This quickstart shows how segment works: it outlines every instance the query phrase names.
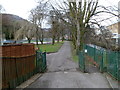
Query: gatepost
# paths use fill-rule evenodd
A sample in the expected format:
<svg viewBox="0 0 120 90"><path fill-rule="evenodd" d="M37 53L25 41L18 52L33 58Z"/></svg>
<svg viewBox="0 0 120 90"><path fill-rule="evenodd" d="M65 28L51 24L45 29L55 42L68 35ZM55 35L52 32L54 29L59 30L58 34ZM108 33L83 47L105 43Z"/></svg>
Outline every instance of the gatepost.
<svg viewBox="0 0 120 90"><path fill-rule="evenodd" d="M1 59L2 55L2 46L0 49L0 90L2 89L2 57ZM2 45L2 14L0 14L0 45Z"/></svg>

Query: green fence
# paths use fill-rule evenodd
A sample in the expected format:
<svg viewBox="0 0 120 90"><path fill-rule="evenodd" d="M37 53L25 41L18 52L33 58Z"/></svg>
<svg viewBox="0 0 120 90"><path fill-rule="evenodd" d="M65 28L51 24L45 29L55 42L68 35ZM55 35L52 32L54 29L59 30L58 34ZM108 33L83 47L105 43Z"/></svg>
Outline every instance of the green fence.
<svg viewBox="0 0 120 90"><path fill-rule="evenodd" d="M79 69L83 72L85 72L85 61L84 52L80 52L79 55Z"/></svg>
<svg viewBox="0 0 120 90"><path fill-rule="evenodd" d="M95 61L98 65L99 68L101 72L107 71L111 76L120 81L120 65L119 67L120 59L120 51L109 51L97 46L93 45L84 45L84 49L87 49L87 55L91 57L91 59ZM81 61L85 61L83 60L84 56L80 55L79 56L80 60L79 58L79 65L82 66L81 64L83 64L83 65L85 64ZM82 68L84 67L79 67Z"/></svg>
<svg viewBox="0 0 120 90"><path fill-rule="evenodd" d="M120 80L119 76L120 74L118 74L119 69L118 65L119 65L118 61L120 58L118 58L118 54L120 54L119 52L111 51L107 51L107 62L108 60L107 64L108 62L107 68L107 72L113 76L115 78L119 80Z"/></svg>
<svg viewBox="0 0 120 90"><path fill-rule="evenodd" d="M40 51L36 51L36 67L39 73L40 72L45 72L46 68L47 68L46 59L46 52L43 52L39 50Z"/></svg>

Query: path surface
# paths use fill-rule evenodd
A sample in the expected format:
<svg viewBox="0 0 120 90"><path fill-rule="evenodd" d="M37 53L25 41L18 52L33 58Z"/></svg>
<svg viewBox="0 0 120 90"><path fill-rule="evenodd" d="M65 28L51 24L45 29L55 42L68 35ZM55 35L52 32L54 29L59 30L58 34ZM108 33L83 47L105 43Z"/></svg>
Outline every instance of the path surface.
<svg viewBox="0 0 120 90"><path fill-rule="evenodd" d="M44 74L43 75L43 76L38 79L33 83L29 86L26 88L110 88L108 82L104 76L100 73L99 72L93 73L83 73L79 71L77 71L78 65L72 61L71 56L71 52L70 43L67 41L66 41L61 48L57 53L49 54L47 56L48 71Z"/></svg>

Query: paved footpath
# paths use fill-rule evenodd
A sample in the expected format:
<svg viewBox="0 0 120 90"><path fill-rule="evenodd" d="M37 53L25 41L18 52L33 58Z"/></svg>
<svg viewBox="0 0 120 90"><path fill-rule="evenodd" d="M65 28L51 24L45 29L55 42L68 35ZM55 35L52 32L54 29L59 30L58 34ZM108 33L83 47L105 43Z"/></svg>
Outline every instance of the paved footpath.
<svg viewBox="0 0 120 90"><path fill-rule="evenodd" d="M39 78L33 83L26 88L110 88L110 86L107 80L104 76L104 75L98 72L94 73L83 73L77 70L78 66L77 64L72 61L71 57L71 53L70 42L66 41L61 48L57 53L48 54L47 57L48 71Z"/></svg>

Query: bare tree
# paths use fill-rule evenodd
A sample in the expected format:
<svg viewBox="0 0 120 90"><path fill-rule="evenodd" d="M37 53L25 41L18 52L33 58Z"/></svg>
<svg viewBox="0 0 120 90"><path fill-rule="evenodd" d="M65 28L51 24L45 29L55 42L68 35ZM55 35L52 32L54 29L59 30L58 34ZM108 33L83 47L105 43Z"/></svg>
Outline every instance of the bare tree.
<svg viewBox="0 0 120 90"><path fill-rule="evenodd" d="M5 10L1 4L0 6L0 13L4 11L5 11Z"/></svg>
<svg viewBox="0 0 120 90"><path fill-rule="evenodd" d="M102 28L105 26L100 24L103 22L103 23L107 23L107 25L115 23L118 23L118 29L117 27L118 31L118 34L120 32L119 27L119 21L120 15L119 11L120 13L119 5L117 6L104 6L102 5L98 7L98 13L101 13L97 16L96 17L96 18L91 19L90 24L91 22L91 24L96 26L96 24L99 29L101 33L101 34L98 35L100 36L94 35L97 36L99 39L99 41L94 43L95 45L97 42L97 45L101 46L108 49L117 50L118 45L113 42L112 37L113 37L112 33L109 29L105 28ZM100 16L105 16L104 15L108 17L102 17ZM94 39L96 39L95 37Z"/></svg>
<svg viewBox="0 0 120 90"><path fill-rule="evenodd" d="M102 20L98 21L94 17L100 18L100 15L103 13L105 13L113 15L112 17L118 17L120 16L118 12L119 12L119 9L115 7L108 7L102 6L98 6L98 0L94 1L96 0L86 1L88 0L81 0L81 2L77 2L77 0L67 0L69 1L68 3L64 2L65 6L64 8L61 4L61 6L59 6L60 10L55 7L52 5L53 10L54 10L57 17L58 18L59 18L64 21L64 22L68 27L70 31L72 38L73 43L75 47L75 49L79 50L83 50L83 47L84 39L89 39L87 38L88 34L90 38L90 36L94 36L92 38L97 36L95 30L97 28L92 28L90 27L94 24L98 26L97 27L100 29L101 33L101 37L100 35L102 41L106 42L105 46L106 46L112 41L109 41L111 37L111 35L108 31L107 29L102 30L102 28L100 24L100 22L102 22L110 18L111 17L107 18L106 18ZM109 35L109 40L107 39L108 37ZM65 13L62 13L63 12Z"/></svg>
<svg viewBox="0 0 120 90"><path fill-rule="evenodd" d="M49 23L51 24L51 28L52 40L52 45L56 44L55 43L55 41L56 37L59 24L58 23L58 19L54 13L54 11L51 11L50 13L51 15Z"/></svg>
<svg viewBox="0 0 120 90"><path fill-rule="evenodd" d="M48 2L40 1L39 1L37 6L35 7L37 8L35 8L30 11L31 13L30 17L31 16L30 20L31 18L32 23L36 25L36 31L35 29L36 35L35 34L36 37L36 44L38 44L38 39L41 43L42 45L43 43L44 35L43 31L44 32L42 29L42 23L45 18L46 18L47 14Z"/></svg>
<svg viewBox="0 0 120 90"><path fill-rule="evenodd" d="M35 29L34 32L36 39L36 43L38 46L38 31L37 18L36 11L37 10L33 9L30 11L30 15L29 18L32 24L33 23L35 25Z"/></svg>
<svg viewBox="0 0 120 90"><path fill-rule="evenodd" d="M98 0L96 2L92 2L94 1L92 0L89 2L85 1L87 0L83 1L81 0L81 2L78 2L78 5L77 2L78 1L73 2L69 2L70 13L70 17L75 20L76 25L77 37L77 41L76 46L77 44L77 50L82 50L83 48L84 38L83 38L86 31L86 27L87 28L89 24L88 24L92 16L93 17L95 15L98 3Z"/></svg>
<svg viewBox="0 0 120 90"><path fill-rule="evenodd" d="M28 43L30 43L35 34L34 32L35 28L35 25L27 21L22 21L21 23L21 27L16 33L15 40L21 39L25 37L28 39Z"/></svg>
<svg viewBox="0 0 120 90"><path fill-rule="evenodd" d="M78 50L76 51L80 50L84 50L83 49L84 38L83 37L86 32L86 28L88 27L89 23L89 22L94 15L98 14L98 12L96 12L96 10L98 6L98 0L95 1L97 2L95 2L92 0L90 2L86 0L82 0L79 2L76 1L78 0L68 0L68 3L65 2L65 6L68 8L64 8L60 6L60 7L65 13L65 18L61 16L63 15L61 14L60 14L59 10L58 10L54 7L53 7L57 12L56 11L57 15L59 12L59 18L61 18L70 28L72 36L73 43L75 47Z"/></svg>

